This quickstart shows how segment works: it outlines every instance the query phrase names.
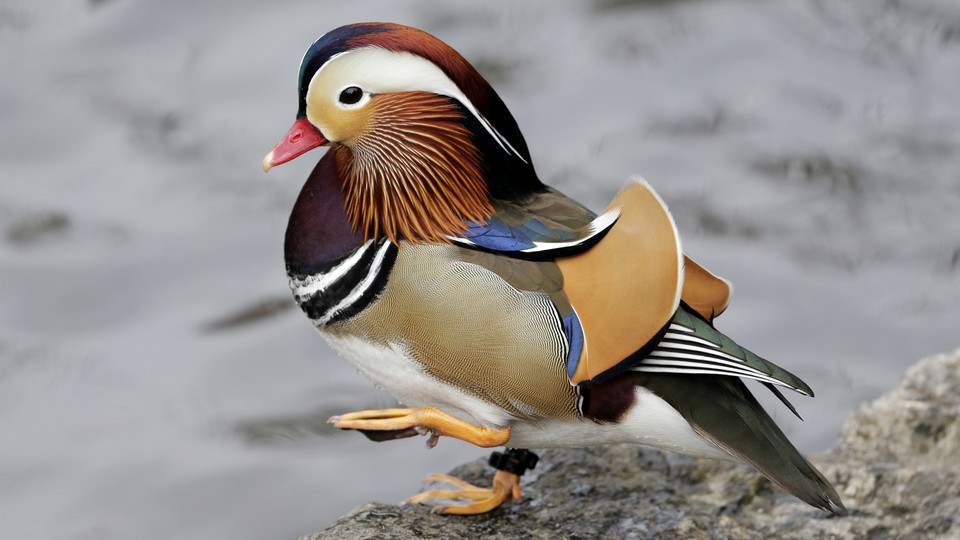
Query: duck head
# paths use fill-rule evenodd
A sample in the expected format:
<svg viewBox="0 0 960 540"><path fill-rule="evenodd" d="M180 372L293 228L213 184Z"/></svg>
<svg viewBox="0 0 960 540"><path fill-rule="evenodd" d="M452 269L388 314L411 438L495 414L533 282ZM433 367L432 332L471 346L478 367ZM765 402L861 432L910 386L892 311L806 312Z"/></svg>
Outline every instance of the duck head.
<svg viewBox="0 0 960 540"><path fill-rule="evenodd" d="M263 160L264 171L291 160L316 147L330 145L327 157L334 159L345 198L345 209L355 229L368 238L385 235L394 240L405 239L416 242L445 242L447 236L465 231L468 222L482 223L493 213L493 200L521 200L545 188L535 174L526 144L513 117L487 81L456 51L427 32L391 23L360 23L341 27L322 36L307 50L301 63L298 83L299 109L293 127Z"/></svg>

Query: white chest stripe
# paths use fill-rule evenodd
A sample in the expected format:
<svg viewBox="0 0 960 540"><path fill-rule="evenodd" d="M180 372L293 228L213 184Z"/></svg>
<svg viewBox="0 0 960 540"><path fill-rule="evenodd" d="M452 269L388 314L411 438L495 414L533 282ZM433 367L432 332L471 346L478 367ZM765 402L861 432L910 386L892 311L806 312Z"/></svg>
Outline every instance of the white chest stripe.
<svg viewBox="0 0 960 540"><path fill-rule="evenodd" d="M327 272L306 277L302 282L291 280L291 288L295 296L299 298L306 298L314 294L322 292L331 285L340 279L350 271L361 257L365 254L372 244L373 240L368 240L361 248L357 250L347 258Z"/></svg>
<svg viewBox="0 0 960 540"><path fill-rule="evenodd" d="M369 289L380 273L382 264L385 257L392 244L391 242L385 241L378 250L371 266L370 270L363 280L342 300L338 304L328 311L319 319L315 320L315 324L319 326L325 325L337 314L359 300L362 295Z"/></svg>

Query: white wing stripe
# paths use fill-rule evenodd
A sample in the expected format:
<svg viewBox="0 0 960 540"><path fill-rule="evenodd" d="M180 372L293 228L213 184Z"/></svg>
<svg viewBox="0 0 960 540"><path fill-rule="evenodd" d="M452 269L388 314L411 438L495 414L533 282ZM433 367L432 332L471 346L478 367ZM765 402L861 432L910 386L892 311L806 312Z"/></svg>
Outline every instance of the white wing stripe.
<svg viewBox="0 0 960 540"><path fill-rule="evenodd" d="M666 342L662 341L654 352L658 351L669 350L691 351L700 353L711 358L724 359L732 361L742 365L745 364L743 360L717 349L705 349L699 346L676 342Z"/></svg>
<svg viewBox="0 0 960 540"><path fill-rule="evenodd" d="M720 350L720 345L714 343L704 339L691 335L680 334L668 332L664 336L664 340L677 340L711 347L711 350Z"/></svg>
<svg viewBox="0 0 960 540"><path fill-rule="evenodd" d="M620 214L619 209L613 209L594 219L588 226L590 232L587 236L564 242L534 242L534 247L528 248L520 251L528 253L545 251L570 247L585 243L590 240L598 234L608 229L619 218Z"/></svg>
<svg viewBox="0 0 960 540"><path fill-rule="evenodd" d="M727 374L710 369L696 368L685 369L674 367L646 366L638 366L631 371L646 372L688 374L727 375ZM731 373L728 375L748 378L781 386L788 388L794 389L793 387L770 377L764 377L747 374L737 374Z"/></svg>
<svg viewBox="0 0 960 540"><path fill-rule="evenodd" d="M720 371L726 371L744 374L755 377L773 378L768 375L747 366L734 366L727 364L711 364L695 358L689 359L684 359L672 357L648 357L639 367L647 365L690 367L699 367L705 369L714 369Z"/></svg>
<svg viewBox="0 0 960 540"><path fill-rule="evenodd" d="M671 323L669 326L669 330L681 331L683 332L692 333L693 329L685 327L681 325L675 323Z"/></svg>
<svg viewBox="0 0 960 540"><path fill-rule="evenodd" d="M649 354L648 358L672 358L699 361L702 363L717 364L732 367L730 368L746 370L757 373L762 373L762 372L740 361L730 361L705 355L699 355L694 353L690 353L667 351L660 349L656 349Z"/></svg>

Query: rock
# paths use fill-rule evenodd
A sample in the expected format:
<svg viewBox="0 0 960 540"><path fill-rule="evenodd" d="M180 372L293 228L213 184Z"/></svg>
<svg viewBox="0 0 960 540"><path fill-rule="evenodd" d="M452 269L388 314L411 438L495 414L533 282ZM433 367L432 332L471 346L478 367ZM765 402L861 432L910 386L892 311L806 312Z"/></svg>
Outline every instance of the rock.
<svg viewBox="0 0 960 540"><path fill-rule="evenodd" d="M478 516L440 516L421 504L401 507L376 503L359 507L326 530L301 540L342 539L524 538L528 539L585 538L872 538L960 538L960 350L924 359L907 371L898 388L852 413L833 450L811 459L836 486L851 514L838 518L810 507L789 495L746 466L685 457L636 446L619 446L542 451L540 465L522 478L524 501ZM477 461L459 468L452 473L477 484L489 483L492 470Z"/></svg>

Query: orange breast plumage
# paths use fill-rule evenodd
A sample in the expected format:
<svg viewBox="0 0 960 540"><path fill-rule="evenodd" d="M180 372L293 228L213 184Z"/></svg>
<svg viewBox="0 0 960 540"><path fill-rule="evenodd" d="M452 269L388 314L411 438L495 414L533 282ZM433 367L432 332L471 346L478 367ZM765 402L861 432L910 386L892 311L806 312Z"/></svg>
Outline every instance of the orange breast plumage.
<svg viewBox="0 0 960 540"><path fill-rule="evenodd" d="M483 222L493 213L486 182L482 172L479 153L471 138L471 133L463 124L464 117L457 105L448 98L425 92L411 92L374 97L374 125L348 147L339 144L332 148L344 186L347 212L355 229L362 232L367 240L384 234L394 242L403 239L417 243L448 243L447 235L456 235L466 230L466 221Z"/></svg>

